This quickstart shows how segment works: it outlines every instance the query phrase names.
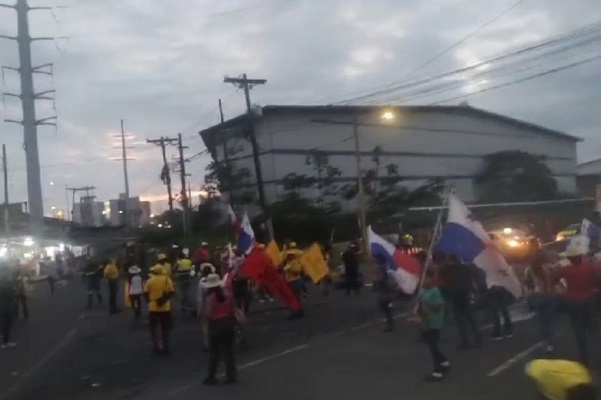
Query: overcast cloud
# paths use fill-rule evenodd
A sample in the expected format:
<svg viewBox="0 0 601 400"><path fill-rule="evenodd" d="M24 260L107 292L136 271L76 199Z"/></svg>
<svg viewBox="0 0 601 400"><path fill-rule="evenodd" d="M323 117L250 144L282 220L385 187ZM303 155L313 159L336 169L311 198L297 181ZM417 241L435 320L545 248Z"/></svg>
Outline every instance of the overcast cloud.
<svg viewBox="0 0 601 400"><path fill-rule="evenodd" d="M155 212L163 208L164 189L159 179L161 163L159 148L145 144L146 139L183 133L190 156L203 150L197 131L218 122L217 100L222 97L227 118L239 114L244 106L242 93L222 82L224 76L246 72L252 77L268 79L268 84L252 91L253 101L262 104L305 104L338 101L398 79L508 8L514 0L95 0L67 0L67 8L52 12L32 11L30 23L32 36L65 36L70 39L32 44L34 64L54 63L55 78L36 77L36 90L56 89L57 131L49 127L39 129L40 152L46 209L65 206L65 186L95 185L99 200L114 198L124 189L121 163L111 160L121 155L113 135L119 133L120 118L124 118L127 132L132 135L130 172L131 192L158 201ZM577 67L554 75L466 98L471 105L533 122L585 138L579 153L580 161L598 157L601 149L600 62ZM601 20L601 3L597 0L528 0L475 36L414 75L418 77L465 66L493 55ZM9 150L11 201L26 201L26 178L21 126L0 123L1 135ZM0 64L18 66L16 44L0 39ZM0 7L0 34L11 35L16 33L15 13ZM200 187L208 160L206 156L189 164L193 187ZM495 84L494 80L423 99L426 104ZM0 117L20 119L20 103L7 97ZM18 76L7 71L2 91L18 92ZM53 105L40 102L37 110L38 118L54 115ZM30 6L65 5L65 0L30 0ZM601 45L586 48L593 55L601 52Z"/></svg>

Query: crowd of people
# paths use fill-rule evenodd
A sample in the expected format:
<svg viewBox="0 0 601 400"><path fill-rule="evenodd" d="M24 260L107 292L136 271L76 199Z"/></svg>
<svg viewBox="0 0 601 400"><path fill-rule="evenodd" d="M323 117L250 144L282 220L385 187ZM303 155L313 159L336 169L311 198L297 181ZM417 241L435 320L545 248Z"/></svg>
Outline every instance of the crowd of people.
<svg viewBox="0 0 601 400"><path fill-rule="evenodd" d="M235 355L236 340L245 341L244 323L255 292L261 302L273 301L272 293L264 287L258 287L237 271L244 260L244 254L234 247L211 249L206 242L192 253L187 249L177 250L175 257L170 257L164 252L157 252L153 266L120 265L116 257L101 263L90 262L83 275L87 286L87 308L104 303L102 286L104 279L108 298L108 311L112 314L118 313L120 282L125 274L126 302L131 309L134 321L140 321L144 307L148 312L148 326L154 353L167 356L170 352L170 332L173 326L173 311L177 302L182 313L198 316L201 322L203 347L209 354L205 385L215 385L217 367L222 358L225 362L226 383L235 383L237 379ZM484 311L491 318L493 329L490 339L499 340L511 338L514 332L509 307L516 299L501 286L487 287L486 280L479 269L464 262L454 255L435 252L429 261L424 260L423 278L415 295L417 309L409 321L419 329L421 339L431 352L433 368L426 380L439 382L451 368L450 361L441 347L441 334L452 318L458 333L457 349L483 348L484 336L478 324L477 312ZM554 352L557 321L562 312L567 315L574 330L579 357L577 363L585 368L600 366L601 358L591 343L598 340L599 332L596 325L598 292L600 279L598 257L575 245L569 245L564 254L552 256L541 250L534 253L523 274L525 297L538 325L540 338L548 355ZM0 268L0 324L2 328L2 348L16 346L11 336L13 323L20 313L28 319L27 293L28 289L27 277L16 268ZM386 258L374 257L373 290L376 294L376 304L385 317L384 331L393 332L392 305L398 290L390 276ZM282 263L276 266L299 301L309 296L306 278L298 258L304 253L291 241L283 251ZM344 271L342 283L347 295L360 294L362 286L361 263L362 255L356 243L351 243L340 256ZM528 373L534 379L541 376L541 365L529 366ZM331 277L327 276L320 282L326 290L332 285ZM324 258L330 259L329 248L324 247ZM560 364L569 369L571 364Z"/></svg>

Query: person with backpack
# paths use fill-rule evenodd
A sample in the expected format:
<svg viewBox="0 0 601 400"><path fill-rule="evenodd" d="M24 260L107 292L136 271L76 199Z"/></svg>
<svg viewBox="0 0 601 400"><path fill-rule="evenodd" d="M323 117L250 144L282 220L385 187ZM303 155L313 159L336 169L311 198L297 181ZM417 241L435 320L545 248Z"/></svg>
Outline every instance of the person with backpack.
<svg viewBox="0 0 601 400"><path fill-rule="evenodd" d="M149 318L149 326L153 347L154 354L169 354L170 350L169 345L169 333L172 328L172 310L171 299L175 292L173 283L169 276L166 275L164 270L161 265L156 265L150 269L151 276L144 285L144 295L148 304Z"/></svg>

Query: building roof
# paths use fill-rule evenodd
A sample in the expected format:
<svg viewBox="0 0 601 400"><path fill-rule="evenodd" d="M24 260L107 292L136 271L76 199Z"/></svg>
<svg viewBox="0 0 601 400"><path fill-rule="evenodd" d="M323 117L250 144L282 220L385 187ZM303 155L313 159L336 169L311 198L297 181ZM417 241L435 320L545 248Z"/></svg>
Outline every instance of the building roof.
<svg viewBox="0 0 601 400"><path fill-rule="evenodd" d="M465 115L474 117L487 118L492 119L519 127L525 128L572 142L581 142L581 138L562 132L524 121L465 105L456 105L454 106L387 106L384 108L397 110L402 113L423 113L432 112ZM354 114L359 113L368 113L381 110L383 106L359 106L345 105L341 106L333 105L270 105L262 107L263 115L282 113L329 113L333 112ZM208 128L199 132L205 141L205 144L209 138L209 142L213 132L219 131L236 126L247 120L249 115L243 114L222 123Z"/></svg>

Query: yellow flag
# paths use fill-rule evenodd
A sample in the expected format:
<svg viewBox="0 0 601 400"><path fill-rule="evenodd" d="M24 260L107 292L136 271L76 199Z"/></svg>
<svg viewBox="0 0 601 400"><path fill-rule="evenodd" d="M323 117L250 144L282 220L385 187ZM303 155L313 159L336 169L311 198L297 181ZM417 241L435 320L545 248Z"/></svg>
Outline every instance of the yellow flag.
<svg viewBox="0 0 601 400"><path fill-rule="evenodd" d="M321 250L318 244L314 243L310 248L306 250L299 260L302 266L305 273L311 278L314 283L317 283L326 276L328 275L329 269Z"/></svg>
<svg viewBox="0 0 601 400"><path fill-rule="evenodd" d="M265 250L265 251L268 256L272 261L273 262L275 267L279 267L282 263L283 261L282 254L275 240L271 240L269 244L267 246Z"/></svg>

